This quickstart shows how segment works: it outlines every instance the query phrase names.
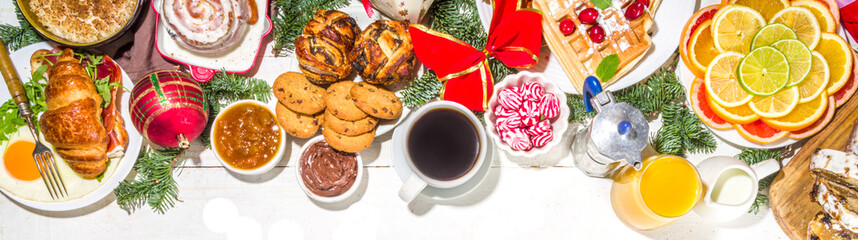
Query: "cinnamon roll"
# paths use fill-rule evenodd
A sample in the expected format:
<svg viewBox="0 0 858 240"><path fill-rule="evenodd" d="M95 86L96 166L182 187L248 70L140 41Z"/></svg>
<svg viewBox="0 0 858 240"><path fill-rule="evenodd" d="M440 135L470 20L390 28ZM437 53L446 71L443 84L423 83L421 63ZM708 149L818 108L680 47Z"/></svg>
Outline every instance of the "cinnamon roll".
<svg viewBox="0 0 858 240"><path fill-rule="evenodd" d="M239 44L247 31L248 25L255 23L256 15L255 2L251 0L163 0L161 15L171 37L177 41L180 45L194 52L205 54L217 54L227 52Z"/></svg>

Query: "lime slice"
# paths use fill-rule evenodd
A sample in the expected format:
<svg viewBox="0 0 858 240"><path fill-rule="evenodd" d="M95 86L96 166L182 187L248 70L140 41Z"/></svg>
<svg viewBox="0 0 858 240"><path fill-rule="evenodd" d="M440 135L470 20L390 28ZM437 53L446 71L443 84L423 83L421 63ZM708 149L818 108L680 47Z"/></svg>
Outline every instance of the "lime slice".
<svg viewBox="0 0 858 240"><path fill-rule="evenodd" d="M796 39L786 39L774 43L771 46L781 51L786 57L789 64L790 73L789 76L789 80L785 87L791 87L797 85L805 79L810 71L811 67L812 59L811 51L800 41Z"/></svg>
<svg viewBox="0 0 858 240"><path fill-rule="evenodd" d="M768 46L775 42L785 39L797 39L797 35L792 29L781 23L773 23L765 26L757 32L753 39L752 43L751 50L761 46Z"/></svg>
<svg viewBox="0 0 858 240"><path fill-rule="evenodd" d="M775 94L786 85L789 81L790 68L785 55L780 51L772 47L764 46L755 49L746 55L742 60L738 66L737 74L740 85L749 93L756 96L767 96Z"/></svg>

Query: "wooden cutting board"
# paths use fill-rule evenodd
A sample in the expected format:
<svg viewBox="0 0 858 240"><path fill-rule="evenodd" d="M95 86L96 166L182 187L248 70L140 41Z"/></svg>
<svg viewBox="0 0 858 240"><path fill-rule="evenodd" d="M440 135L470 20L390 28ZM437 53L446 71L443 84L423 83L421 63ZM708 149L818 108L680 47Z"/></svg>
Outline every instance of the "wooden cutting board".
<svg viewBox="0 0 858 240"><path fill-rule="evenodd" d="M787 235L792 239L807 239L807 224L822 208L815 202L811 200L810 193L814 181L809 170L810 157L820 148L845 150L853 125L858 117L858 97L853 97L835 111L834 118L824 129L808 140L776 177L770 187L769 194L772 211L778 223ZM853 66L853 81L858 81L858 58L854 58L856 62Z"/></svg>

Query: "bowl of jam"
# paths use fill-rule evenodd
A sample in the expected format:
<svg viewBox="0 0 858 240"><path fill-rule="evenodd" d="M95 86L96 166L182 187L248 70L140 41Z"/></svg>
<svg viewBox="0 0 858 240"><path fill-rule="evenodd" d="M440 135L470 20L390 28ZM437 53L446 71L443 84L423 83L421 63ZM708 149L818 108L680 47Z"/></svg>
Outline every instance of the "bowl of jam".
<svg viewBox="0 0 858 240"><path fill-rule="evenodd" d="M296 174L298 183L306 194L312 199L316 201L330 203L339 202L348 198L354 194L361 183L364 172L363 165L359 153L350 153L337 150L332 148L325 140L323 136L316 136L305 143L301 150L301 154L296 167Z"/></svg>
<svg viewBox="0 0 858 240"><path fill-rule="evenodd" d="M254 100L241 100L229 105L218 114L211 129L212 147L219 161L229 170L236 173L246 175L259 175L272 169L283 156L285 152L286 133L278 124L275 114L264 103Z"/></svg>

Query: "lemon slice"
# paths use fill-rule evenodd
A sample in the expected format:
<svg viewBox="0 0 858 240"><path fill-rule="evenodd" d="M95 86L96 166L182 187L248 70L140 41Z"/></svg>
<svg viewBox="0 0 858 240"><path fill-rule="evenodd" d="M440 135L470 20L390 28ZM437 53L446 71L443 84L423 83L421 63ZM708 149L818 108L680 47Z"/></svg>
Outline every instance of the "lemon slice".
<svg viewBox="0 0 858 240"><path fill-rule="evenodd" d="M814 49L819 42L821 31L819 23L811 11L805 8L799 7L788 7L775 14L775 15L770 21L770 23L782 23L793 29L796 33L798 39L805 43L808 48Z"/></svg>
<svg viewBox="0 0 858 240"><path fill-rule="evenodd" d="M765 19L769 19L777 12L789 6L789 2L786 0L732 0L728 2L730 3L737 4L749 7L761 13L761 14Z"/></svg>
<svg viewBox="0 0 858 240"><path fill-rule="evenodd" d="M765 26L757 32L752 41L752 46L751 50L761 46L768 46L775 42L785 39L797 39L797 35L792 29L781 23L773 23Z"/></svg>
<svg viewBox="0 0 858 240"><path fill-rule="evenodd" d="M751 110L748 104L744 104L737 107L724 107L712 100L712 98L707 98L707 101L710 107L716 115L720 117L726 121L733 124L745 124L753 122L761 118L756 113Z"/></svg>
<svg viewBox="0 0 858 240"><path fill-rule="evenodd" d="M820 28L823 32L827 32L832 33L837 30L837 22L834 18L828 7L822 3L817 1L811 0L800 0L791 2L791 5L805 8L811 11L816 18L819 22Z"/></svg>
<svg viewBox="0 0 858 240"><path fill-rule="evenodd" d="M738 67L737 73L739 82L742 88L751 94L757 96L769 96L775 94L789 82L790 71L790 67L786 57L782 52L772 47L764 46L753 50L743 58Z"/></svg>
<svg viewBox="0 0 858 240"><path fill-rule="evenodd" d="M712 29L712 34L715 47L721 52L732 51L740 53L746 53L749 51L753 38L757 31L765 25L765 20L758 12L748 7L732 4L720 9L713 18Z"/></svg>
<svg viewBox="0 0 858 240"><path fill-rule="evenodd" d="M774 43L771 46L781 51L786 56L790 70L789 75L789 80L785 87L789 87L797 85L804 80L810 71L812 58L811 52L801 41L794 39L786 39Z"/></svg>
<svg viewBox="0 0 858 240"><path fill-rule="evenodd" d="M828 83L827 92L829 94L834 94L844 86L849 79L853 63L852 52L845 40L838 35L829 33L822 33L819 45L815 50L824 56L830 72L830 78Z"/></svg>
<svg viewBox="0 0 858 240"><path fill-rule="evenodd" d="M748 104L752 111L764 118L777 118L785 116L791 112L798 104L799 96L797 87L792 87L783 90L773 95L762 97L758 96L753 98Z"/></svg>
<svg viewBox="0 0 858 240"><path fill-rule="evenodd" d="M800 98L799 102L804 103L812 100L823 93L826 89L829 81L829 68L827 63L823 56L815 50L812 54L812 64L808 76L798 85Z"/></svg>
<svg viewBox="0 0 858 240"><path fill-rule="evenodd" d="M744 104L751 100L752 96L743 89L736 77L736 69L742 59L742 55L734 52L725 52L715 57L710 64L707 69L704 81L709 98L710 98L722 106L727 107L736 107Z"/></svg>
<svg viewBox="0 0 858 240"><path fill-rule="evenodd" d="M711 24L711 20L707 20L700 24L693 34L689 46L689 55L692 62L699 69L705 69L720 52L714 47L710 28Z"/></svg>
<svg viewBox="0 0 858 240"><path fill-rule="evenodd" d="M811 101L799 104L788 114L782 117L776 118L763 118L762 121L773 128L784 131L793 131L800 130L816 122L823 114L827 109L828 97L824 95L819 95Z"/></svg>

